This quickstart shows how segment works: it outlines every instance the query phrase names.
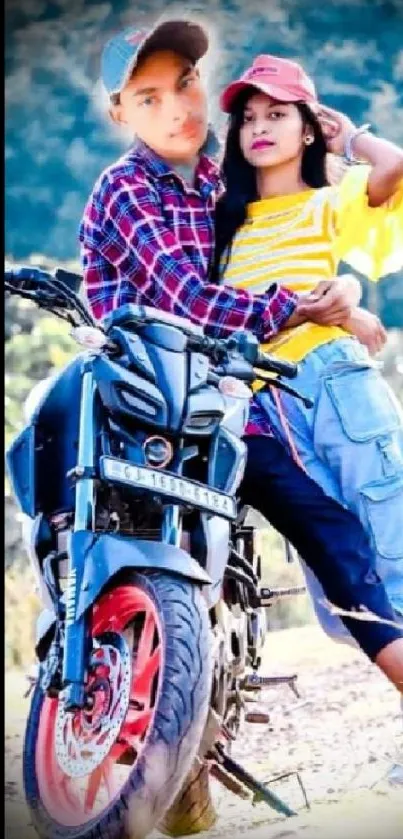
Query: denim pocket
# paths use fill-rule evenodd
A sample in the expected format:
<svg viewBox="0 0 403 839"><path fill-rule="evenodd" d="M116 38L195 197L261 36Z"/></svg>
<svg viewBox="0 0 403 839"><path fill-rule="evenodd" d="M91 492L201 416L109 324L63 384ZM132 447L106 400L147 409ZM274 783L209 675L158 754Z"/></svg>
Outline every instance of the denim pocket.
<svg viewBox="0 0 403 839"><path fill-rule="evenodd" d="M401 426L401 419L394 395L387 384L376 369L353 366L347 366L341 371L325 378L324 383L330 398L336 410L345 433L352 442L365 442L397 431Z"/></svg>
<svg viewBox="0 0 403 839"><path fill-rule="evenodd" d="M368 484L362 488L360 493L364 514L378 554L386 559L398 560L403 558L403 473L393 478Z"/></svg>

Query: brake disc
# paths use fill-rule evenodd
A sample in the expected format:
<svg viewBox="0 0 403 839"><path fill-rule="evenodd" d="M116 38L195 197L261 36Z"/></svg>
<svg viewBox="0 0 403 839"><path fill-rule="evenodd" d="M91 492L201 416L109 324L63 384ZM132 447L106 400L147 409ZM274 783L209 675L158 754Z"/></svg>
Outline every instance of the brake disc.
<svg viewBox="0 0 403 839"><path fill-rule="evenodd" d="M129 707L132 671L132 658L131 651L125 639L117 633L104 633L94 640L94 645L85 692L85 707L72 712L65 710L62 693L59 699L55 732L55 749L58 762L64 773L72 777L83 777L91 773L102 764L118 737Z"/></svg>

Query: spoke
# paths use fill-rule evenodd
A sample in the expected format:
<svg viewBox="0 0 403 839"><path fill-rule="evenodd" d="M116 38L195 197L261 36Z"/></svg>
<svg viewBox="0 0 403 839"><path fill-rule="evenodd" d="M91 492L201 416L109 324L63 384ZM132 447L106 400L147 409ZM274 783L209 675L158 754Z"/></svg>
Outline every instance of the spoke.
<svg viewBox="0 0 403 839"><path fill-rule="evenodd" d="M109 801L111 801L115 794L114 769L115 762L109 755L102 764L103 770L103 780L106 787L108 793Z"/></svg>
<svg viewBox="0 0 403 839"><path fill-rule="evenodd" d="M150 704L151 698L151 692L152 682L159 669L161 660L161 649L159 645L149 658L145 661L141 670L137 674L134 679L134 694L137 700L140 698Z"/></svg>
<svg viewBox="0 0 403 839"><path fill-rule="evenodd" d="M126 739L132 745L132 739L140 737L146 732L148 727L150 724L153 714L153 710L148 710L135 715L137 716L133 719L126 718L121 734L121 737ZM133 716L131 712L129 716Z"/></svg>
<svg viewBox="0 0 403 839"><path fill-rule="evenodd" d="M78 811L81 809L80 798L77 793L74 789L73 784L73 779L65 775L61 774L60 779L60 785L63 790L65 798L68 803L73 810Z"/></svg>
<svg viewBox="0 0 403 839"><path fill-rule="evenodd" d="M84 813L88 814L87 813L93 809L98 792L101 785L103 773L102 765L95 769L88 779L88 785L84 797Z"/></svg>
<svg viewBox="0 0 403 839"><path fill-rule="evenodd" d="M143 628L141 634L136 655L136 670L141 671L145 663L151 655L155 631L155 620L152 612L147 612Z"/></svg>
<svg viewBox="0 0 403 839"><path fill-rule="evenodd" d="M110 754L110 758L112 762L117 763L121 757L125 754L132 745L125 741L123 743L123 737L121 737L118 742L113 745Z"/></svg>
<svg viewBox="0 0 403 839"><path fill-rule="evenodd" d="M111 800L113 796L113 769L114 763L110 758L106 758L100 766L95 769L93 773L89 776L88 783L84 798L84 811L87 815L93 808L99 791L102 784L105 784L108 794L109 800Z"/></svg>

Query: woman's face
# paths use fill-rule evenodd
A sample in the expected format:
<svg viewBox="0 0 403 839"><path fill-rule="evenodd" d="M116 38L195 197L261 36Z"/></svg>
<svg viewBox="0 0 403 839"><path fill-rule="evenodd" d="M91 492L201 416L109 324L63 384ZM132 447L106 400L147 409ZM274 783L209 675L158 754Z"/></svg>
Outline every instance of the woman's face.
<svg viewBox="0 0 403 839"><path fill-rule="evenodd" d="M262 93L258 92L250 97L244 108L243 120L240 132L240 146L245 159L256 168L267 168L281 165L289 161L302 157L306 132L304 128L301 115L296 105L289 103L281 103Z"/></svg>

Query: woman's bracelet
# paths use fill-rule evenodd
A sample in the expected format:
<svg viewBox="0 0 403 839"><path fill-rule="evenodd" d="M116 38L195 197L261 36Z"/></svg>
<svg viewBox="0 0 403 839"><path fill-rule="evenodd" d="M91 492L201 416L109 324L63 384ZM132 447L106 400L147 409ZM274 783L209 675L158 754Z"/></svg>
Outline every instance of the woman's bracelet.
<svg viewBox="0 0 403 839"><path fill-rule="evenodd" d="M362 162L354 156L352 149L353 142L357 139L357 137L364 133L367 133L371 127L370 123L364 124L353 131L348 137L345 143L344 152L344 157L347 162L351 164L357 164Z"/></svg>

